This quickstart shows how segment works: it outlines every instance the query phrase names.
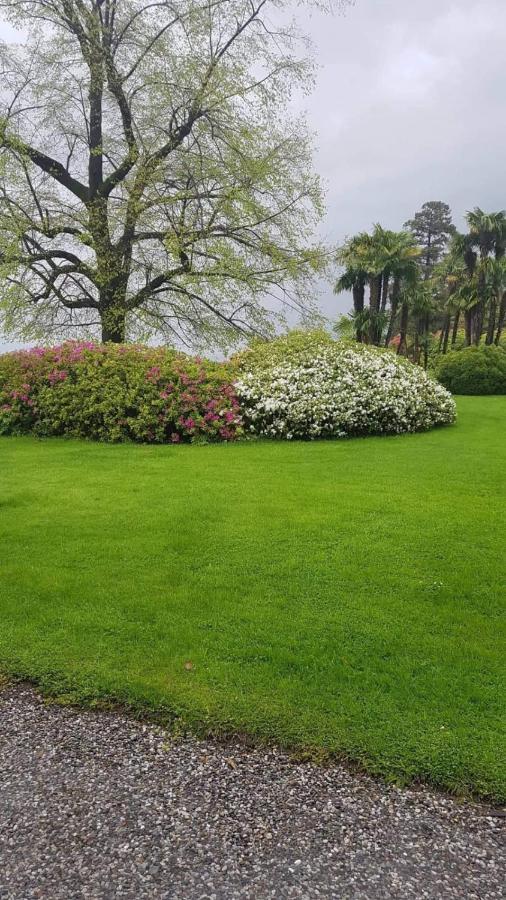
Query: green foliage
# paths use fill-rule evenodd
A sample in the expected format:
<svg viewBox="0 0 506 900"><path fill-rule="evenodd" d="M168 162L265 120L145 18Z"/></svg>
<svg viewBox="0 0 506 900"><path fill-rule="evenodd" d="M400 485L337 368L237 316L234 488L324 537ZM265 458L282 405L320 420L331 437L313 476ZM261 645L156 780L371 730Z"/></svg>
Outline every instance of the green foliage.
<svg viewBox="0 0 506 900"><path fill-rule="evenodd" d="M178 442L182 440L232 440L242 432L238 403L231 383L232 367L225 364L189 357L164 348L151 348L134 345L95 345L91 343L68 342L59 347L12 353L0 357L0 434L19 434L32 432L38 435L64 435L106 441Z"/></svg>
<svg viewBox="0 0 506 900"><path fill-rule="evenodd" d="M414 218L404 223L404 227L412 233L422 251L420 261L423 277L427 278L444 253L449 239L454 234L456 229L452 222L451 208L443 201L430 201L423 204L421 210L415 213Z"/></svg>
<svg viewBox="0 0 506 900"><path fill-rule="evenodd" d="M162 335L173 344L175 334L188 346L229 348L244 334L268 333L293 303L306 312L314 311L314 275L326 266L326 250L313 239L324 207L320 180L312 171L312 140L306 122L290 100L310 83L313 69L286 0L253 4L248 0L221 0L214 2L127 0L105 5L74 0L37 4L5 0L1 9L19 29L23 39L15 44L0 43L0 64L4 75L0 105L0 318L1 330L28 340L43 340L49 335L95 334L100 322L104 342ZM271 27L269 9L283 20L283 28Z"/></svg>
<svg viewBox="0 0 506 900"><path fill-rule="evenodd" d="M330 334L324 329L305 330L301 329L295 329L270 341L260 340L253 341L249 348L235 355L233 359L237 366L239 371L248 371L267 368L278 363L288 363L298 361L301 355L314 356L323 348L331 346L335 343Z"/></svg>
<svg viewBox="0 0 506 900"><path fill-rule="evenodd" d="M107 698L216 733L237 731L290 746L350 756L373 772L398 780L426 780L456 791L474 791L500 799L506 796L504 756L504 635L503 596L505 509L504 486L506 398L459 398L458 425L426 434L310 443L261 442L191 446L111 444L25 437L0 439L0 544L3 548L0 599L0 669L37 679L54 691L92 700Z"/></svg>
<svg viewBox="0 0 506 900"><path fill-rule="evenodd" d="M437 377L442 384L454 394L471 395L481 395L506 394L506 349L500 346L491 346L467 347L440 357L436 364L435 371Z"/></svg>

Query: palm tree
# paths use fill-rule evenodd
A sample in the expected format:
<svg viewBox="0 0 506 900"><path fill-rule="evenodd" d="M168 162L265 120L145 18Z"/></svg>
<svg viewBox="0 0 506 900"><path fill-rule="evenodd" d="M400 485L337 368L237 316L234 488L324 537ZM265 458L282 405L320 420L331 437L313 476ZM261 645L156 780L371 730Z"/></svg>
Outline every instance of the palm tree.
<svg viewBox="0 0 506 900"><path fill-rule="evenodd" d="M469 233L467 237L469 248L476 249L478 256L476 266L476 301L470 309L469 324L469 342L478 345L482 334L487 306L491 295L489 289L489 267L488 262L493 255L497 260L504 256L506 237L506 211L486 213L477 206L473 211L467 213L466 217L469 227Z"/></svg>
<svg viewBox="0 0 506 900"><path fill-rule="evenodd" d="M422 338L422 345L424 353L424 366L427 367L428 356L430 312L432 308L432 289L430 283L422 281L421 274L418 269L416 279L404 281L401 288L401 299L399 333L399 341L397 347L397 355L408 356L408 331L410 315L412 315L415 322L413 352L413 362L419 362L420 350L420 338Z"/></svg>
<svg viewBox="0 0 506 900"><path fill-rule="evenodd" d="M369 239L369 235L362 233L348 240L338 252L337 259L338 264L345 267L345 271L339 278L334 289L335 294L352 290L353 302L353 317L359 322L364 309L365 286L368 280L368 273L360 263L360 250L364 243ZM356 341L363 342L363 331L361 327L356 327L355 332Z"/></svg>
<svg viewBox="0 0 506 900"><path fill-rule="evenodd" d="M388 329L390 341L392 328L402 284L412 283L416 280L418 263L420 252L412 235L405 231L397 232L385 229L381 225L375 224L369 249L369 262L370 268L380 273L381 287L378 291L375 308L377 314L376 318L379 324L379 316L384 318L391 281L392 282L391 299L391 312ZM375 333L375 343L379 343L381 332L377 327Z"/></svg>
<svg viewBox="0 0 506 900"><path fill-rule="evenodd" d="M506 294L506 259L501 255L493 259L491 258L486 260L486 282L485 291L488 298L488 319L485 343L490 346L494 342L496 330L496 324L499 311L499 320L504 306L504 298ZM503 318L504 321L504 312L502 312Z"/></svg>
<svg viewBox="0 0 506 900"><path fill-rule="evenodd" d="M428 356L430 336L430 321L434 306L433 287L429 280L424 281L419 281L411 287L410 293L411 301L411 311L414 321L414 332L413 361L419 364L421 352L423 351L423 365L426 370L428 363Z"/></svg>
<svg viewBox="0 0 506 900"><path fill-rule="evenodd" d="M459 297L461 301L461 307L464 312L465 336L465 344L469 346L472 342L472 310L473 306L477 301L477 296L474 288L475 276L478 260L478 255L474 248L474 238L469 234L456 233L452 242L450 253L458 257L460 256L464 265L466 277L459 287ZM452 336L452 344L455 342Z"/></svg>
<svg viewBox="0 0 506 900"><path fill-rule="evenodd" d="M431 279L433 296L443 318L439 343L439 352L446 354L451 335L451 345L455 344L457 336L461 312L463 305L460 292L467 279L467 268L459 249L453 243L448 254L435 266Z"/></svg>
<svg viewBox="0 0 506 900"><path fill-rule="evenodd" d="M354 316L357 340L380 345L387 317L386 308L389 296L394 310L394 315L390 314L389 341L395 317L402 282L412 282L416 277L418 259L420 252L412 235L405 231L395 232L375 224L372 234L361 233L347 241L338 253L338 262L345 267L345 272L339 278L335 288L336 292L352 289L354 304ZM364 301L366 285L369 290L369 307L365 310Z"/></svg>

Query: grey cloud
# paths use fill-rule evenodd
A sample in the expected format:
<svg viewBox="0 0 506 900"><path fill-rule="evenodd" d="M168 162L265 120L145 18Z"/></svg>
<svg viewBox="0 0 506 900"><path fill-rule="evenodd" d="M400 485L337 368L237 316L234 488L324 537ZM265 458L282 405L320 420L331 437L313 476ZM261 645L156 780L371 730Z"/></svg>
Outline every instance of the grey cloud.
<svg viewBox="0 0 506 900"><path fill-rule="evenodd" d="M502 0L381 0L359 0L343 15L328 19L317 13L306 17L306 26L318 49L319 73L316 89L307 108L311 128L318 132L317 167L326 182L328 211L322 232L333 243L380 220L386 227L399 228L426 200L440 199L451 204L456 224L462 227L465 211L476 205L495 210L506 206L506 194L503 176L506 139L506 117L504 113L506 82L504 47L506 36L506 3ZM328 316L347 308L347 298L334 298L329 287L322 289L321 305Z"/></svg>

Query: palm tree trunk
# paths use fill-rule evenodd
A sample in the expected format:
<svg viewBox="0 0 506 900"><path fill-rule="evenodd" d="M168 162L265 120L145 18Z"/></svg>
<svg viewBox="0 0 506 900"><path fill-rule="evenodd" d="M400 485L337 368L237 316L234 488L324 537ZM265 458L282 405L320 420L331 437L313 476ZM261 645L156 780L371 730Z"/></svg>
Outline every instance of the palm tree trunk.
<svg viewBox="0 0 506 900"><path fill-rule="evenodd" d="M382 275L373 275L370 279L370 298L369 302L370 308L370 316L369 339L371 344L378 344L378 324L377 320L379 311L380 303L381 283L382 279Z"/></svg>
<svg viewBox="0 0 506 900"><path fill-rule="evenodd" d="M504 325L506 317L506 290L503 294L498 318L497 329L494 344L499 345L501 338Z"/></svg>
<svg viewBox="0 0 506 900"><path fill-rule="evenodd" d="M442 344L440 340L439 350L443 355L447 353L448 344L449 340L451 323L451 314L449 311L446 315L441 334Z"/></svg>
<svg viewBox="0 0 506 900"><path fill-rule="evenodd" d="M407 335L409 319L409 303L403 302L401 307L400 330L400 338L397 350L397 355L406 355L407 351Z"/></svg>
<svg viewBox="0 0 506 900"><path fill-rule="evenodd" d="M491 345L494 340L495 327L497 311L497 301L495 297L490 302L486 339L485 340L485 345Z"/></svg>
<svg viewBox="0 0 506 900"><path fill-rule="evenodd" d="M392 338L399 302L400 292L400 280L398 277L394 277L391 298L391 305L389 321L385 341L385 347L388 347Z"/></svg>
<svg viewBox="0 0 506 900"><path fill-rule="evenodd" d="M457 339L458 331L460 320L460 315L461 311L459 307L455 313L455 315L452 332L451 346L453 347L455 344Z"/></svg>
<svg viewBox="0 0 506 900"><path fill-rule="evenodd" d="M364 307L365 279L362 277L357 277L352 288L354 311L356 317L360 317L363 312ZM363 338L362 331L359 323L356 328L355 337L358 342L362 342Z"/></svg>
<svg viewBox="0 0 506 900"><path fill-rule="evenodd" d="M473 307L471 311L471 343L476 346L478 346L480 342L483 328L484 312L483 301L478 301Z"/></svg>
<svg viewBox="0 0 506 900"><path fill-rule="evenodd" d="M466 309L464 314L465 320L465 346L470 346L472 342L472 334L471 319L472 309Z"/></svg>
<svg viewBox="0 0 506 900"><path fill-rule="evenodd" d="M424 369L427 369L428 365L429 342L430 320L430 316L429 312L426 312L424 318L424 331L423 354L423 363Z"/></svg>
<svg viewBox="0 0 506 900"><path fill-rule="evenodd" d="M413 362L418 364L420 355L419 338L419 318L415 318L415 329L413 349Z"/></svg>
<svg viewBox="0 0 506 900"><path fill-rule="evenodd" d="M471 313L471 341L474 345L478 346L480 342L483 329L485 307L486 295L486 277L482 266L480 267L478 275L477 289L478 301L472 308Z"/></svg>
<svg viewBox="0 0 506 900"><path fill-rule="evenodd" d="M388 293L390 281L390 277L388 272L383 273L382 287L381 304L380 308L382 313L385 311L388 297Z"/></svg>

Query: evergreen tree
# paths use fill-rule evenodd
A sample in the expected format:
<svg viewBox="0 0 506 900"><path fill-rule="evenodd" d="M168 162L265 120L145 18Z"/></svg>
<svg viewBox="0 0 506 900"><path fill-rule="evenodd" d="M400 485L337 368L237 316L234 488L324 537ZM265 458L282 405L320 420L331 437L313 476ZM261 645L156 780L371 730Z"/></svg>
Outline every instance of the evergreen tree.
<svg viewBox="0 0 506 900"><path fill-rule="evenodd" d="M415 213L414 218L404 223L404 228L411 231L421 249L420 263L423 280L429 278L434 267L444 254L449 240L456 230L452 222L451 208L443 201L430 201L424 203L421 210Z"/></svg>

